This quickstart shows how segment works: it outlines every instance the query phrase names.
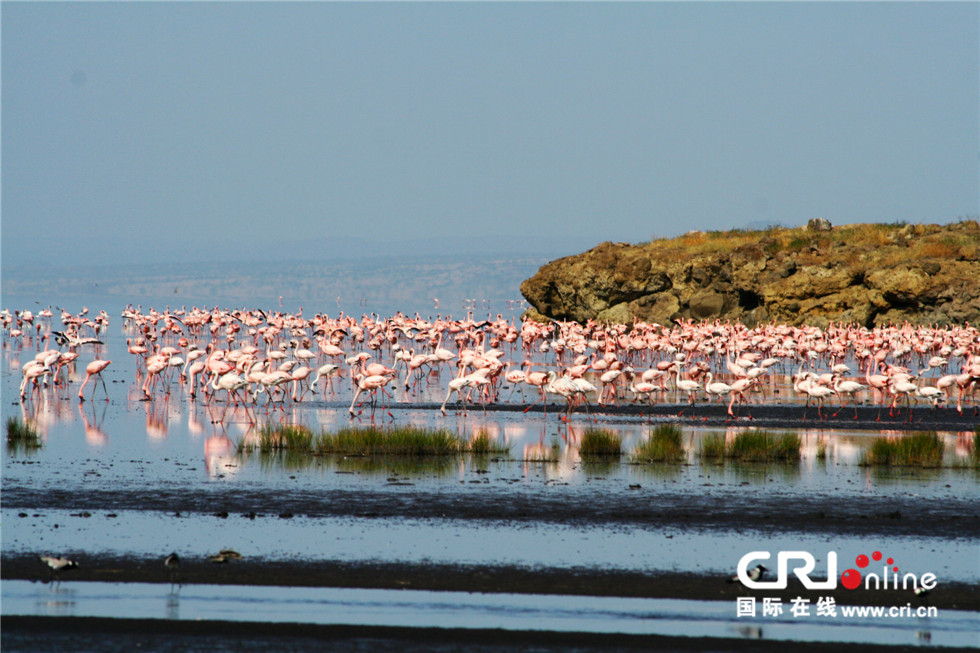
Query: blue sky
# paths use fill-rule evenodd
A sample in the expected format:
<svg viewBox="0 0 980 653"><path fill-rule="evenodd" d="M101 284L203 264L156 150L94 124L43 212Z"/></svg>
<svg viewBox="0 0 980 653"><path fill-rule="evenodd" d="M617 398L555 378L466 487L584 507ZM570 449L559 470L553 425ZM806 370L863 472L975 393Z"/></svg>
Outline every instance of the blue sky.
<svg viewBox="0 0 980 653"><path fill-rule="evenodd" d="M2 264L34 262L284 258L419 251L425 254L547 250L572 254L607 239L637 242L694 229L724 229L768 222L797 225L819 215L837 223L873 221L947 222L980 213L980 4L957 3L2 3Z"/></svg>

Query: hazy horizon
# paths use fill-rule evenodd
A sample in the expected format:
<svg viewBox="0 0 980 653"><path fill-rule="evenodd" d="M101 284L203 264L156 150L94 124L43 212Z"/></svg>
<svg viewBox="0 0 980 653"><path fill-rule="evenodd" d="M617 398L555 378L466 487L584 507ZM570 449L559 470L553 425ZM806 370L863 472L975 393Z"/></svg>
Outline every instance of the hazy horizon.
<svg viewBox="0 0 980 653"><path fill-rule="evenodd" d="M607 240L637 242L684 233L776 223L796 227L817 216L834 222L948 222L980 214L980 6L975 3L91 3L2 3L2 269L90 264L169 263L392 256L407 252L432 258L486 254L572 255Z"/></svg>

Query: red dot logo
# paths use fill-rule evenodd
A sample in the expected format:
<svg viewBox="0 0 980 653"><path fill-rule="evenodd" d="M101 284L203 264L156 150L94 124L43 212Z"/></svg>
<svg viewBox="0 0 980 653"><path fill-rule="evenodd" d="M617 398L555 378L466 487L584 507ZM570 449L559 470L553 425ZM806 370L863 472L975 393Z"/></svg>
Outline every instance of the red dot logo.
<svg viewBox="0 0 980 653"><path fill-rule="evenodd" d="M892 565L894 561L893 558L889 557L886 561L886 564L891 565Z"/></svg>
<svg viewBox="0 0 980 653"><path fill-rule="evenodd" d="M873 560L878 561L880 561L882 557L882 553L879 551L874 551L872 555Z"/></svg>
<svg viewBox="0 0 980 653"><path fill-rule="evenodd" d="M846 589L853 590L859 587L861 583L862 577L860 572L854 569L847 569L841 576L841 583Z"/></svg>
<svg viewBox="0 0 980 653"><path fill-rule="evenodd" d="M856 562L857 566L863 569L868 566L869 562L868 556L862 554L856 557Z"/></svg>

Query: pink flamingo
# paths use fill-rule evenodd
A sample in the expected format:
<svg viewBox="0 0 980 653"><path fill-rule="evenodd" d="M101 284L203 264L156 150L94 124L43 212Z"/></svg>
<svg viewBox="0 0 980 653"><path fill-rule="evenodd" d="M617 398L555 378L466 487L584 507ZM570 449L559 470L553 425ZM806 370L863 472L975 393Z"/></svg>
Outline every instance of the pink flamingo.
<svg viewBox="0 0 980 653"><path fill-rule="evenodd" d="M706 393L717 397L720 399L727 396L731 396L727 410L728 417L734 417L732 407L736 398L733 392L733 388L729 385L722 382L713 382L713 374L709 371L706 376L704 388Z"/></svg>
<svg viewBox="0 0 980 653"><path fill-rule="evenodd" d="M635 374L629 371L628 376L630 380L628 390L633 393L635 398L645 397L648 407L652 407L654 403L653 395L658 389L658 385L645 381L636 382ZM647 417L647 422L650 422L650 414L648 410Z"/></svg>
<svg viewBox="0 0 980 653"><path fill-rule="evenodd" d="M365 391L371 393L372 405L372 419L374 416L376 396L379 390L386 394L384 387L392 377L384 375L370 375L361 377L357 380L357 389L353 397L349 410L352 417L358 414L354 412L354 407L360 394ZM393 418L389 410L388 415Z"/></svg>
<svg viewBox="0 0 980 653"><path fill-rule="evenodd" d="M466 401L462 394L462 390L475 386L478 383L472 374L464 376L458 377L451 380L448 385L448 390L445 399L440 408L441 412L446 415L446 406L451 395L455 392L458 398L462 403L462 409L465 414Z"/></svg>
<svg viewBox="0 0 980 653"><path fill-rule="evenodd" d="M547 403L545 393L545 387L549 381L548 374L543 372L525 372L525 383L532 386L538 387L540 391L540 399L533 404L527 406L524 410L526 414L532 407L538 403L544 402L544 408L545 416L547 413ZM521 366L531 366L530 361L524 361Z"/></svg>
<svg viewBox="0 0 980 653"><path fill-rule="evenodd" d="M297 386L307 381L307 380L312 372L311 368L305 365L303 365L294 369L292 373L293 387L292 398L294 402L298 402L302 400L309 388L308 385L298 399L296 394Z"/></svg>
<svg viewBox="0 0 980 653"><path fill-rule="evenodd" d="M20 397L23 402L26 396L26 388L29 383L33 383L32 392L32 397L34 390L37 390L40 398L40 387L38 383L38 379L51 371L40 363L35 361L30 361L22 367L23 377L20 387Z"/></svg>
<svg viewBox="0 0 980 653"><path fill-rule="evenodd" d="M842 393L848 395L847 403L854 402L854 419L858 419L857 404L853 396L858 392L868 387L855 381L842 380L838 377L834 383L833 387L839 398L843 399ZM836 417L839 412L845 408L846 404L842 399L841 408L831 416Z"/></svg>
<svg viewBox="0 0 980 653"><path fill-rule="evenodd" d="M102 382L103 389L106 393L106 401L109 401L107 390L101 374L111 363L112 361L96 359L86 365L86 377L79 391L78 395L80 403L84 401L83 392L85 386L94 375ZM93 382L93 388L92 399L94 401L95 385Z"/></svg>
<svg viewBox="0 0 980 653"><path fill-rule="evenodd" d="M675 385L678 390L687 393L690 406L693 408L696 402L697 390L701 389L701 385L695 381L680 378L681 370L679 364L676 368L676 374ZM678 413L678 417L682 415L684 411L682 410Z"/></svg>
<svg viewBox="0 0 980 653"><path fill-rule="evenodd" d="M332 377L340 373L339 365L328 363L317 368L313 380L310 384L310 390L315 392L314 388L321 378L327 379L324 385L324 399L326 396L328 386L333 393Z"/></svg>

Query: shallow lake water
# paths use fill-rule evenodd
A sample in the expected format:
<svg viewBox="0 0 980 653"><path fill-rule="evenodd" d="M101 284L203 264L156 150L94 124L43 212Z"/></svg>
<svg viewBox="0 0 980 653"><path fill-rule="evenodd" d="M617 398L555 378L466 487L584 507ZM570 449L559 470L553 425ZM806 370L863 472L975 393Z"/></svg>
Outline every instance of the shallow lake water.
<svg viewBox="0 0 980 653"><path fill-rule="evenodd" d="M686 636L694 633L708 637L834 642L857 642L896 645L973 646L980 623L977 613L946 610L933 617L795 617L787 612L777 617L734 617L731 602L607 597L591 597L328 588L235 587L206 585L176 587L138 583L74 583L51 586L23 581L3 581L4 613L44 616L88 616L122 618L185 619L244 621L259 612L267 622L459 628L481 628Z"/></svg>
<svg viewBox="0 0 980 653"><path fill-rule="evenodd" d="M403 407L375 414L375 423L447 428L467 438L483 431L511 452L482 459L466 456L424 464L329 457L266 456L238 452L238 443L256 436L256 428L246 410L193 402L175 381L169 396L142 402L135 365L125 350L126 331L116 309L103 346L82 352L68 391L49 388L31 402L17 402L20 366L38 350L37 342L3 342L0 378L4 420L13 416L37 425L44 446L32 451L7 448L2 451L4 503L0 512L4 553L84 553L159 557L174 549L184 556L203 556L229 546L257 559L357 560L563 567L592 567L730 574L742 554L755 549L837 551L843 559L868 552L868 537L808 532L760 533L747 522L727 529L572 524L455 519L452 514L429 519L299 515L283 520L273 512L249 520L237 514L222 519L202 510L178 514L161 508L36 506L34 498L53 492L138 497L178 491L219 498L232 489L272 495L367 490L396 499L423 492L507 502L511 497L573 496L586 503L598 495L621 494L644 502L685 493L766 504L774 495L782 502L824 493L846 503L893 497L918 500L926 506L978 498L978 473L965 467L914 471L874 469L858 465L864 452L882 431L827 430L811 423L794 430L802 438L802 462L792 465L703 465L696 454L703 438L717 433L731 439L746 423L721 429L682 422L686 462L666 465L630 464L628 454L653 428L642 416L599 416L597 426L619 433L626 453L620 462L586 464L577 449L588 420L577 413L569 426L539 412L449 411ZM172 616L155 586L63 583L64 602L49 587L3 581L3 614L38 614L66 603L65 614L107 614L124 602L136 613L179 618L185 614L243 614L235 601L262 601L262 615L327 604L344 606L333 613L345 623L418 623L418 614L427 614L439 624L494 628L498 614L507 628L527 628L527 619L557 630L585 624L599 632L689 633L685 620L695 620L707 635L753 636L752 626L733 619L731 603L725 602L723 616L710 602L613 600L585 618L593 599L575 599L558 610L550 600L494 594L459 602L459 610L434 610L446 597L375 591L289 589L270 593L243 587L241 592L203 586L182 588ZM965 624L975 629L976 614L937 624L852 623L825 629L817 620L765 622L765 638L943 645L958 642ZM924 532L888 538L888 554L949 580L980 582L980 546L973 537L937 537ZM350 380L341 378L335 394L256 414L258 424L302 424L318 430L372 423L367 409L353 421L347 413ZM87 361L96 356L114 360L105 375L109 398L79 403L75 395ZM972 433L942 433L948 462L967 461L972 449ZM395 400L443 401L446 373L409 397L399 390ZM555 446L559 454L554 462L535 460ZM924 629L932 634L927 642L917 633ZM826 564L818 554L818 573Z"/></svg>

